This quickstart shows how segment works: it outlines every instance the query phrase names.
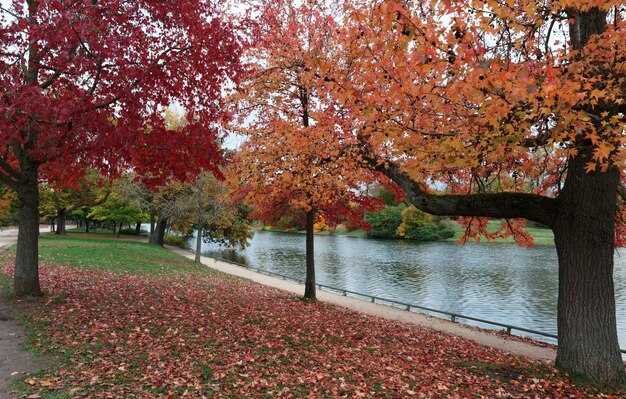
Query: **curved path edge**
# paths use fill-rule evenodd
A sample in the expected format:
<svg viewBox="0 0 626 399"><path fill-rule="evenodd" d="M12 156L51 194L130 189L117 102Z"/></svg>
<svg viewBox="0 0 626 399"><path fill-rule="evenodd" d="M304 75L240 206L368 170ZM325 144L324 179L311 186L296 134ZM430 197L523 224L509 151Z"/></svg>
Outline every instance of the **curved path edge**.
<svg viewBox="0 0 626 399"><path fill-rule="evenodd" d="M317 299L324 302L341 306L366 314L404 322L431 329L469 340L485 346L496 348L515 355L522 356L544 362L554 362L556 355L555 348L538 346L530 343L505 338L486 331L469 326L439 318L405 310L390 306L374 303L356 298L341 295L326 291L317 290ZM224 273L247 279L262 284L300 295L304 293L304 286L299 284L258 273L249 269L212 258L203 256L200 261L208 267ZM194 254L188 250L167 246L167 249L190 259L194 259Z"/></svg>
<svg viewBox="0 0 626 399"><path fill-rule="evenodd" d="M35 356L23 349L21 345L25 342L26 338L22 327L15 318L15 313L11 303L0 297L0 399L6 399L15 398L11 391L11 382L19 376L23 376L44 368L47 364L45 359ZM17 229L11 227L11 229L0 231L0 254L8 247L17 242ZM0 292L3 292L4 287L0 287Z"/></svg>

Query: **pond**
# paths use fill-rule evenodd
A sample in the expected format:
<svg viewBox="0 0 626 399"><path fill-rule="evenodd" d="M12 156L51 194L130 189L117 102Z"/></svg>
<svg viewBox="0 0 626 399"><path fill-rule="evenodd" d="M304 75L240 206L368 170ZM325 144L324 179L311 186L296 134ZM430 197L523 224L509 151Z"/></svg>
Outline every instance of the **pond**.
<svg viewBox="0 0 626 399"><path fill-rule="evenodd" d="M339 236L315 236L316 277L318 283L365 294L527 328L556 335L556 313L558 288L557 257L554 246L540 246L530 249L521 248L514 244L498 243L470 243L463 245L452 242L420 243L402 240L378 240ZM257 231L249 247L240 253L221 249L217 245L204 244L203 251L209 255L228 259L254 267L300 279L305 278L305 235ZM616 292L618 330L622 349L626 347L626 258L616 254L614 275Z"/></svg>

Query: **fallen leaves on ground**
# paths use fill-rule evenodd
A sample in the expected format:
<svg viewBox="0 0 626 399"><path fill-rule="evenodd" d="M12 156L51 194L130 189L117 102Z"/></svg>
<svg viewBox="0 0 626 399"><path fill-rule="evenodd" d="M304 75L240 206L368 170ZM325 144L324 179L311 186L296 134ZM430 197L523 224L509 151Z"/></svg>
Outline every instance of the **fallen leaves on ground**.
<svg viewBox="0 0 626 399"><path fill-rule="evenodd" d="M203 398L411 398L583 398L612 396L572 385L566 377L546 364L523 359L452 336L402 323L364 315L338 307L303 301L295 296L247 281L221 275L188 274L157 276L120 275L110 272L81 270L66 266L42 267L41 279L49 294L45 299L20 304L26 311L26 322L35 328L31 345L60 357L58 368L25 379L29 395L46 397L50 393L63 393L75 398ZM5 260L4 273L11 274L10 262Z"/></svg>

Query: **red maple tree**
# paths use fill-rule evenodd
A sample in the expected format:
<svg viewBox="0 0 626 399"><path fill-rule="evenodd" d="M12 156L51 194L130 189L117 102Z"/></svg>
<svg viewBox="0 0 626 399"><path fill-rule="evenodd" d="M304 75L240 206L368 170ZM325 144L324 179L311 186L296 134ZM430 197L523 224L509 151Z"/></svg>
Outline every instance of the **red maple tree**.
<svg viewBox="0 0 626 399"><path fill-rule="evenodd" d="M141 0L130 2L118 0L67 1L57 0L15 0L0 9L0 146L4 149L0 158L0 180L17 192L19 207L19 229L14 286L17 295L41 294L38 277L38 180L43 179L72 179L87 165L109 172L130 167L155 179L192 174L201 168L210 169L221 156L216 145L216 122L223 116L221 92L224 83L237 78L239 71L239 45L231 25L223 18L217 2L192 0L163 1ZM166 131L161 113L170 103L178 103L188 114L189 125L178 131Z"/></svg>

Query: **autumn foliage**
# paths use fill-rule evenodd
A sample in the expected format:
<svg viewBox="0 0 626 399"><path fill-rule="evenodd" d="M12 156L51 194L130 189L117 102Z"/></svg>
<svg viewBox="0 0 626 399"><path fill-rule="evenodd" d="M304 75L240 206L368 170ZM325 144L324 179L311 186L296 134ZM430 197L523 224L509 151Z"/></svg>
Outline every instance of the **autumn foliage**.
<svg viewBox="0 0 626 399"><path fill-rule="evenodd" d="M80 270L67 265L47 265L42 271L43 283L51 290L48 298L20 305L27 315L27 322L38 327L30 345L64 360L54 370L25 379L29 395L66 394L73 397L216 398L292 398L361 397L384 398L467 398L471 397L508 398L548 397L565 398L612 397L606 394L572 385L566 377L547 365L523 359L461 339L418 327L364 315L341 308L303 301L290 294L242 280L190 270L190 263L182 262L173 272L156 275L121 274L103 270ZM11 259L5 257L3 273L11 273Z"/></svg>

